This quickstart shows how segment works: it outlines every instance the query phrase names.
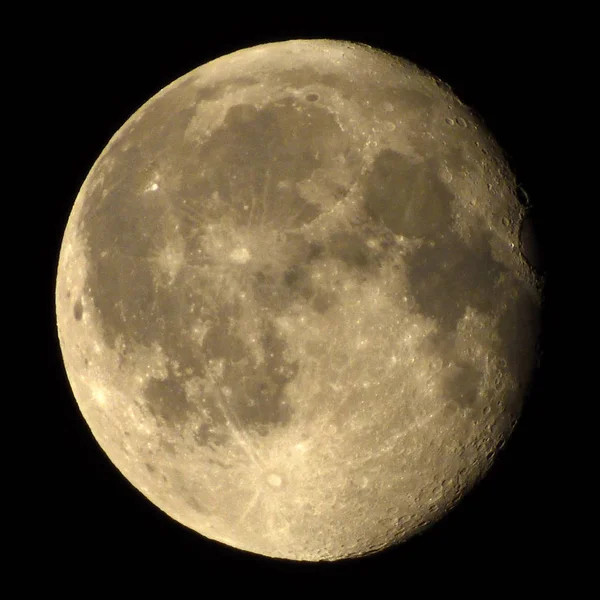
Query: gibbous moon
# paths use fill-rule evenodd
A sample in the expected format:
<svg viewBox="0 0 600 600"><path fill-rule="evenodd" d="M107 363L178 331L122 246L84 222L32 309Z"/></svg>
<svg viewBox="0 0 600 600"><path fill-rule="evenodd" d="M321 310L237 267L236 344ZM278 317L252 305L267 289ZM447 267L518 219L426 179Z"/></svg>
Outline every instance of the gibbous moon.
<svg viewBox="0 0 600 600"><path fill-rule="evenodd" d="M484 124L438 79L409 62L363 45L327 40L298 40L251 47L212 61L173 82L142 106L110 140L83 184L67 224L60 253L56 291L57 322L64 363L76 401L97 442L124 476L163 512L202 535L237 548L267 556L306 561L333 560L364 555L405 540L444 516L486 472L516 423L534 364L541 284L525 257L520 234L524 216L513 174Z"/></svg>

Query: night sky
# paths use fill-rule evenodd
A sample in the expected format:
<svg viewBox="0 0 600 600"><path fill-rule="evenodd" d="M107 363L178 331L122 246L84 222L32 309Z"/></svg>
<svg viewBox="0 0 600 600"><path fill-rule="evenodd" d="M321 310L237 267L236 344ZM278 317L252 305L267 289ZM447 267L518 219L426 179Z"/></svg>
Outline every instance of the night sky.
<svg viewBox="0 0 600 600"><path fill-rule="evenodd" d="M554 568L556 557L554 520L560 511L556 459L557 398L561 397L560 291L556 283L561 265L554 240L558 217L547 165L552 151L546 128L555 98L547 90L561 46L534 17L528 22L506 12L500 21L489 6L486 15L467 21L454 14L455 26L441 14L434 27L407 15L367 20L369 12L320 20L302 12L303 17L260 19L256 16L223 16L215 23L183 16L166 25L158 12L146 16L147 22L124 22L119 14L103 15L101 27L92 12L73 17L78 25L67 25L68 15L47 14L51 26L32 38L38 59L25 67L37 90L36 103L46 111L34 156L41 165L37 201L42 208L35 260L42 288L37 294L43 334L40 385L43 391L36 400L42 448L32 456L38 480L32 506L22 528L23 560L36 567L34 572L70 590L77 581L156 579L179 581L196 595L205 594L205 582L217 576L228 591L250 581L279 593L287 593L275 584L311 584L350 593L358 583L377 580L392 585L399 596L420 581L426 588L437 581L452 591L494 580L518 579L519 573L530 581ZM115 132L138 107L171 81L205 62L238 49L270 41L323 37L363 42L411 60L445 80L464 103L477 111L503 148L531 204L531 216L541 245L540 268L548 277L544 309L541 362L519 426L487 478L442 522L405 544L370 557L330 564L305 564L269 559L238 551L206 539L176 523L151 504L125 480L100 449L79 412L64 372L55 329L53 288L62 232L78 191L95 160Z"/></svg>

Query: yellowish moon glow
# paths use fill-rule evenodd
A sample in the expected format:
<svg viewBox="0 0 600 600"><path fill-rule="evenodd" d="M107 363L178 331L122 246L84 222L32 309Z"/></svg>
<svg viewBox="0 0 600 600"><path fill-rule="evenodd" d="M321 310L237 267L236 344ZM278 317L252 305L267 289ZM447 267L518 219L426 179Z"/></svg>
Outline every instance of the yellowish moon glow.
<svg viewBox="0 0 600 600"><path fill-rule="evenodd" d="M261 555L307 561L334 560L371 553L407 539L444 516L485 474L516 423L533 366L541 284L524 258L519 236L524 214L516 194L516 184L499 148L479 119L438 79L409 62L363 45L327 40L293 40L241 50L197 68L169 85L146 103L116 133L93 166L75 202L63 237L56 288L57 322L65 366L77 403L96 440L124 476L163 512L204 536Z"/></svg>

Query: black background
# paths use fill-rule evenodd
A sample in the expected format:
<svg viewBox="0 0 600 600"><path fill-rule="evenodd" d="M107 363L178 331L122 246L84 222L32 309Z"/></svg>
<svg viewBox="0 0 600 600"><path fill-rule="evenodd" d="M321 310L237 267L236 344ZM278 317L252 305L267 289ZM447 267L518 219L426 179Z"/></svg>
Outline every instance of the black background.
<svg viewBox="0 0 600 600"><path fill-rule="evenodd" d="M37 411L42 428L40 449L35 453L36 493L22 535L22 559L34 568L32 572L70 590L81 581L165 581L200 594L215 580L221 593L252 582L279 593L292 593L294 589L274 586L307 583L347 592L363 581L369 588L377 582L389 583L398 594L417 585L424 591L437 582L447 587L450 594L478 585L493 586L509 582L549 580L566 550L557 543L556 515L561 511L556 478L560 471L553 432L557 413L556 398L562 396L558 277L562 267L554 240L559 217L548 173L552 163L547 123L556 116L555 97L550 91L554 71L561 60L562 42L538 16L507 12L476 14L447 6L432 23L430 16L413 17L401 11L373 18L371 9L332 18L317 18L305 7L301 15L269 17L241 13L233 6L220 16L185 13L166 22L161 11L146 8L144 18L126 19L119 13L51 14L40 16L40 32L30 39L36 50L36 62L27 66L45 116L40 122L34 156L39 163L40 230L37 240L41 312L43 401ZM62 233L76 194L95 160L115 132L136 109L168 83L201 64L235 50L269 41L323 37L364 42L407 58L447 81L464 103L476 109L504 149L531 204L530 211L542 249L541 268L547 278L541 365L517 430L487 478L442 522L405 544L370 557L329 564L306 564L268 559L235 550L203 538L165 516L125 480L98 447L77 408L63 368L55 328L53 288Z"/></svg>

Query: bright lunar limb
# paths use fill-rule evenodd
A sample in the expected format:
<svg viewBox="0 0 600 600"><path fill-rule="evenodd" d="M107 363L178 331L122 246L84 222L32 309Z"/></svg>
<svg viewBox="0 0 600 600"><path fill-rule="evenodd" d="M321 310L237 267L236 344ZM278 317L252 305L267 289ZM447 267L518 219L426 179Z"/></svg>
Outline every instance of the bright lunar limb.
<svg viewBox="0 0 600 600"><path fill-rule="evenodd" d="M533 366L541 285L524 257L519 234L524 214L516 194L516 182L494 141L479 119L439 80L406 61L362 45L330 40L298 40L257 46L219 58L178 79L141 107L113 137L87 176L68 221L60 254L56 291L57 322L65 366L78 405L98 443L126 478L168 515L204 536L253 553L298 560L334 560L373 552L407 539L441 517L483 476L515 424Z"/></svg>

